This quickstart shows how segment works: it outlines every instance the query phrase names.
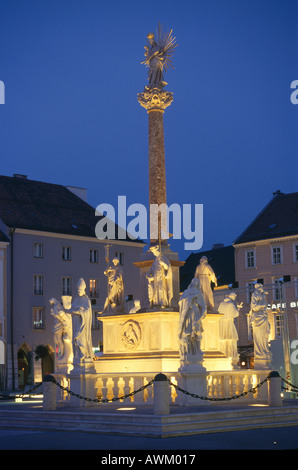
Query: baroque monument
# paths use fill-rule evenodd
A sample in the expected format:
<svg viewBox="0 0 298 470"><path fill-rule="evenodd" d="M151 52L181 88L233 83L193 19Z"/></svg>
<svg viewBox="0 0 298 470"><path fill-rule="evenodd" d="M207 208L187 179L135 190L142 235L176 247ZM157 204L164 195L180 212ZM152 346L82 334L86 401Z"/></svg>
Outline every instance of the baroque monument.
<svg viewBox="0 0 298 470"><path fill-rule="evenodd" d="M108 243L106 247L106 262L107 294L103 310L98 317L103 326L103 353L97 361L93 356L91 334L92 313L91 302L85 291L87 285L82 277L77 282L77 297L62 296L62 304L54 298L50 299L51 313L54 318L54 340L59 352L56 364L55 379L72 391L67 404L71 406L87 406L96 395L122 397L131 390L141 391L146 383L150 385L155 376L165 374L177 383L178 387L190 393L178 396L177 403L184 405L210 405L206 399L199 402L195 398L205 397L210 393L217 395L225 388L229 395L239 387L241 378L237 371L239 358L237 347L238 335L234 321L238 318L240 305L236 304L236 294L231 291L216 309L211 284L217 285L217 278L206 257L202 257L186 290L180 293L179 268L183 263L170 248L167 221L162 209L167 205L163 116L165 109L173 102L173 93L165 90L164 74L172 64L171 58L177 45L171 31L165 34L159 24L156 34L148 33L145 48L145 59L142 63L148 68L148 83L138 95L138 103L147 110L148 120L149 195L150 215L150 239L141 259L133 264L140 269L141 299L124 301L125 274L116 257L110 262ZM253 329L256 367L262 370L270 368L269 335L269 324L266 311L266 293L258 283L251 300L250 318ZM152 404L152 393L148 387L146 401ZM133 399L137 404L140 395L133 393ZM89 401L80 401L79 396L88 397ZM246 374L242 383L247 386ZM66 401L64 394L60 401ZM223 371L230 371L226 376Z"/></svg>
<svg viewBox="0 0 298 470"><path fill-rule="evenodd" d="M179 364L179 355L178 334L180 285L179 280L179 267L184 263L179 261L178 254L171 250L168 243L167 217L163 217L159 209L167 204L163 114L165 110L173 101L173 93L165 90L164 74L172 65L172 56L177 45L171 31L164 33L160 24L155 35L149 32L145 49L145 59L140 63L148 68L148 83L137 97L139 104L147 111L148 119L149 201L150 229L150 238L147 249L140 261L136 260L134 264L140 271L141 296L139 308L128 311L120 305L114 309L108 308L99 317L103 324L103 355L100 361L101 371L127 371L154 373L177 371ZM113 279L110 288L110 293L119 291ZM112 305L112 300L107 303Z"/></svg>
<svg viewBox="0 0 298 470"><path fill-rule="evenodd" d="M172 251L168 242L169 238L166 215L163 210L167 203L164 133L164 113L173 101L173 94L165 89L167 84L164 79L165 72L172 66L172 56L177 44L171 30L165 34L159 24L156 34L148 33L145 48L145 60L141 63L148 68L148 82L141 93L137 95L139 104L148 112L148 135L150 240L141 260L134 263L140 270L141 298L139 308L128 309L123 303L123 287L125 280L116 262L111 266L107 255L107 268L105 273L108 278L108 293L104 309L99 318L103 324L103 354L96 365L101 372L127 373L132 372L154 374L161 372L168 374L180 372L184 387L201 388L202 395L206 393L205 386L201 379L208 369L232 369L231 360L220 349L220 345L227 342L219 339L219 322L223 315L215 311L211 282L216 283L216 276L206 259L202 259L187 290L181 295L179 277L179 269L183 262L179 261L178 254Z"/></svg>

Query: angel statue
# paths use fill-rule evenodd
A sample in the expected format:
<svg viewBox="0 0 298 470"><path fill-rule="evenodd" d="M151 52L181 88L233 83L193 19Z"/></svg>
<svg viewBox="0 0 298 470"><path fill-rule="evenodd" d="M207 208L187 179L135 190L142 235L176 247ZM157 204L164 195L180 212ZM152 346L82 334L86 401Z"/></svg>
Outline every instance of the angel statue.
<svg viewBox="0 0 298 470"><path fill-rule="evenodd" d="M149 45L144 45L145 53L145 60L141 63L146 65L149 69L148 74L149 88L157 87L162 89L167 84L163 78L163 73L167 71L169 67L173 67L171 58L174 50L177 46L176 42L176 38L172 36L172 30L167 33L163 33L161 24L159 23L157 31L156 39L154 33L148 33L147 38Z"/></svg>

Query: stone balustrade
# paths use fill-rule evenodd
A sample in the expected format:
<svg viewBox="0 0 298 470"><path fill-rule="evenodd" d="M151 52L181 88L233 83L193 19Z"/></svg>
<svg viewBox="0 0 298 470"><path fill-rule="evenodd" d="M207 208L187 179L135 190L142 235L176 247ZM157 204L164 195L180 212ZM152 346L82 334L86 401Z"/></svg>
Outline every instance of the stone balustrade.
<svg viewBox="0 0 298 470"><path fill-rule="evenodd" d="M268 376L271 371L259 371L244 369L229 371L212 371L202 375L202 380L207 380L207 398L212 399L218 399L227 398L245 393L254 388ZM97 390L97 397L110 400L124 396L136 391L145 386L154 379L154 375L139 374L114 374L110 376L97 374L97 380L96 384ZM252 393L246 394L239 398L233 400L238 402L242 401L246 402L265 403L268 401L268 385L264 383ZM153 386L149 386L125 399L126 402L136 403L153 404ZM183 402L182 398L183 392L177 391L175 387L170 386L170 402L173 404L179 404ZM175 385L181 386L181 378L180 373L175 372L171 374L167 374L167 378ZM190 393L196 394L196 390L186 390ZM198 399L196 404L200 405L200 399ZM220 403L215 401L211 401L211 403ZM225 400L220 402L226 403Z"/></svg>
<svg viewBox="0 0 298 470"><path fill-rule="evenodd" d="M207 387L206 400L201 400L197 390L185 390L194 395L188 403L193 405L212 404L243 403L268 404L272 406L280 405L281 378L278 373L264 370L260 371L239 369L231 371L211 371L200 374L195 374L198 380L206 383ZM169 404L185 405L187 401L181 385L183 381L182 374L175 372L167 375L159 374L116 374L110 375L97 373L95 384L97 399L117 403L151 405L155 406L157 397L155 388L157 375L163 376L163 380L168 379L174 386L168 384ZM68 377L62 374L53 374L52 379L44 382L45 406L54 409L52 401L54 392L56 403L67 405L70 400L70 395L67 390L71 391L71 384ZM59 383L60 387L55 386ZM269 376L270 380L266 381Z"/></svg>
<svg viewBox="0 0 298 470"><path fill-rule="evenodd" d="M257 371L250 369L238 369L240 370L224 371L212 371L207 374L207 394L209 398L226 398L245 393L254 388L259 384L266 379L270 372L271 371ZM266 403L268 400L268 385L265 383L255 390L255 393L249 393L232 401L242 402L243 401L253 403Z"/></svg>

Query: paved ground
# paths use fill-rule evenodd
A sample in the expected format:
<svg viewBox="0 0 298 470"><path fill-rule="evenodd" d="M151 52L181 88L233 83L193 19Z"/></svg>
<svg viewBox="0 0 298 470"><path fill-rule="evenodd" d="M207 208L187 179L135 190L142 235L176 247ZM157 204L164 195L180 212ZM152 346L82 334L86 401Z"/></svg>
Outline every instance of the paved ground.
<svg viewBox="0 0 298 470"><path fill-rule="evenodd" d="M217 459L219 451L249 451L250 455L252 451L269 451L276 450L290 451L283 456L288 464L295 461L298 455L298 426L285 428L271 428L237 432L206 434L187 437L177 437L164 439L136 437L130 438L122 436L100 435L88 433L75 433L51 431L34 432L28 431L0 430L0 451L44 450L51 451L81 451L75 453L75 459L81 457L82 451L90 450L96 451L88 454L88 463L104 463L104 459L109 455L114 458L122 456L135 460L134 467L147 462L151 464L153 455L163 459L165 454L169 457L174 453L176 459L182 459L183 464L187 458L189 464L192 458L198 462L199 458L208 451L211 456ZM22 452L12 452L15 464L20 458L20 463L24 456Z"/></svg>
<svg viewBox="0 0 298 470"><path fill-rule="evenodd" d="M291 451L286 454L287 464L291 461L292 456L298 457L298 426L291 426L287 427L265 428L260 429L230 432L225 432L166 438L130 437L115 435L105 435L81 432L43 431L10 430L0 429L0 451L29 450L48 450L53 451L57 450L74 451L92 450L97 452L88 453L90 459L94 459L98 463L108 455L113 456L125 455L135 457L134 468L138 462L144 466L144 458L152 451L161 456L165 454L170 455L174 452L179 456L195 455L197 460L203 451L233 451L237 450L244 451L259 451L286 450ZM1 402L0 408L22 407L29 406L24 403ZM14 453L13 458L18 458L24 454ZM214 452L210 452L210 456L214 457ZM40 402L35 404L40 406Z"/></svg>

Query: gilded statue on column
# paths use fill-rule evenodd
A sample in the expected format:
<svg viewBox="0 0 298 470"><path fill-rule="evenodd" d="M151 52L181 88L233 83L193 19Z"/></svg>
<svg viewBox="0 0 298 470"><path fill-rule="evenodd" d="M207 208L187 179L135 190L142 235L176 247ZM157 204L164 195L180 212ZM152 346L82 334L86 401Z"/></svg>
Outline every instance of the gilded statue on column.
<svg viewBox="0 0 298 470"><path fill-rule="evenodd" d="M171 67L173 67L171 58L175 49L177 46L176 39L172 34L172 29L167 33L163 32L161 24L159 23L156 35L152 32L147 35L148 44L144 46L145 52L145 60L141 63L146 65L149 69L148 74L148 80L149 84L148 88L153 88L155 87L162 88L167 84L164 80L164 73Z"/></svg>

